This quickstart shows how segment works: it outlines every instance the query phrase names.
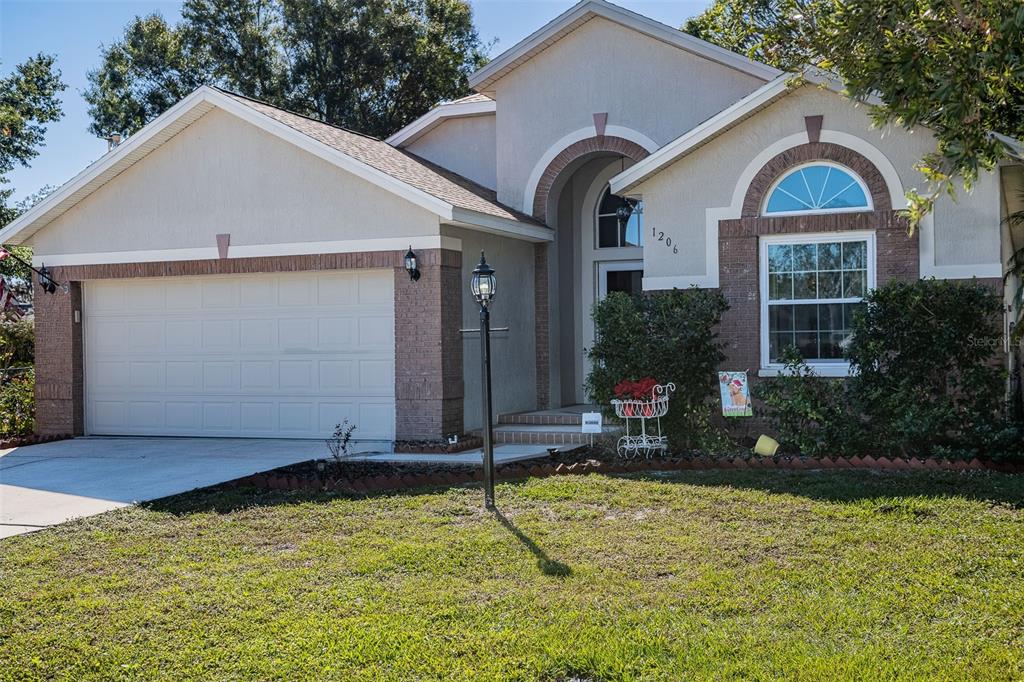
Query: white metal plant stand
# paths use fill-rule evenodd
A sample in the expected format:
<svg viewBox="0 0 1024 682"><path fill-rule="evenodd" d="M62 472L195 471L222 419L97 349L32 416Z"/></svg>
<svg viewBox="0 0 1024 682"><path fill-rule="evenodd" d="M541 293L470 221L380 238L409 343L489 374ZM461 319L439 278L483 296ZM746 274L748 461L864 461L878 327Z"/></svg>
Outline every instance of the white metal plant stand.
<svg viewBox="0 0 1024 682"><path fill-rule="evenodd" d="M652 388L650 400L633 399L611 400L616 416L625 421L625 434L618 439L617 452L622 458L631 459L641 455L647 458L652 457L655 452L667 450L667 437L662 435L660 420L667 413L670 394L676 389L673 383L662 385L656 385ZM653 424L648 425L648 420L653 420Z"/></svg>

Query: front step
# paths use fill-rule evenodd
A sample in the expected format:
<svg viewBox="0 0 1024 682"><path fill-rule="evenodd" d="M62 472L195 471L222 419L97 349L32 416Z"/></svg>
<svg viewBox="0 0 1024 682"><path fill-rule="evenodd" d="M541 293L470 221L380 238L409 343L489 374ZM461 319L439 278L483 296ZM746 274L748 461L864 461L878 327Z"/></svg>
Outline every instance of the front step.
<svg viewBox="0 0 1024 682"><path fill-rule="evenodd" d="M495 444L520 444L556 446L565 445L590 445L600 438L601 434L581 433L579 425L542 425L505 424L496 426L494 430ZM604 427L604 435L613 435L619 432L616 427Z"/></svg>
<svg viewBox="0 0 1024 682"><path fill-rule="evenodd" d="M498 425L512 424L545 426L580 426L582 422L582 413L600 411L599 407L595 405L577 405L568 407L517 413L499 414L498 419Z"/></svg>
<svg viewBox="0 0 1024 682"><path fill-rule="evenodd" d="M567 408L529 412L500 414L494 432L495 444L513 444L555 446L573 446L590 445L600 438L602 434L585 434L581 432L582 412L597 409L589 406L576 406ZM606 436L614 436L619 432L619 428L606 426L603 431Z"/></svg>

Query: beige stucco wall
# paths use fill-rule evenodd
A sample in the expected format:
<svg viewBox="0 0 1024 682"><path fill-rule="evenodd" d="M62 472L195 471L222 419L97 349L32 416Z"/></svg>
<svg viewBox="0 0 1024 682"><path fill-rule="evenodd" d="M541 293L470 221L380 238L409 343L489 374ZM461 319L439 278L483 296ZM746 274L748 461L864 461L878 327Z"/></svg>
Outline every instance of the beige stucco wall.
<svg viewBox="0 0 1024 682"><path fill-rule="evenodd" d="M637 131L661 146L760 86L763 81L692 54L604 19L595 17L495 83L493 87L497 103L497 156L499 200L520 209L529 177L547 149L567 135L585 127L593 128L593 113L608 112L608 126L623 126Z"/></svg>
<svg viewBox="0 0 1024 682"><path fill-rule="evenodd" d="M407 146L407 150L464 176L490 189L496 189L496 145L495 114L482 115L448 119Z"/></svg>
<svg viewBox="0 0 1024 682"><path fill-rule="evenodd" d="M496 414L536 409L536 372L534 294L534 245L523 241L447 226L443 226L444 234L462 240L464 294L463 299L463 329L479 329L479 309L469 290L471 274L479 261L481 249L485 251L488 263L496 270L497 294L491 309L491 328L509 327L509 332L494 332L491 337L492 375L492 395ZM465 402L465 427L467 431L480 428L482 421L480 338L478 333L463 334Z"/></svg>
<svg viewBox="0 0 1024 682"><path fill-rule="evenodd" d="M31 240L37 257L45 255L215 247L217 233L231 233L231 246L427 235L439 233L439 222L434 214L338 168L221 110L213 110L36 234Z"/></svg>
<svg viewBox="0 0 1024 682"><path fill-rule="evenodd" d="M851 136L873 147L891 166L900 181L892 200L897 207L906 206L904 191L915 186L924 189L923 177L913 167L934 146L933 138L924 130L908 132L900 128L874 129L864 107L859 107L835 93L808 85L780 100L666 168L631 191L643 195L648 233L644 256L646 277L705 277L706 267L708 209L722 209L714 214L718 218L739 218L739 207L733 202L747 190L738 179L763 165L758 156L784 138L795 136L790 147L807 142L804 116L823 114L823 142L831 131ZM971 193L960 191L956 202L947 198L939 199L934 214L934 257L922 250L922 259L930 257L938 267L998 264L1000 247L999 184L995 173L984 174ZM679 253L650 238L651 230L663 231L679 248Z"/></svg>

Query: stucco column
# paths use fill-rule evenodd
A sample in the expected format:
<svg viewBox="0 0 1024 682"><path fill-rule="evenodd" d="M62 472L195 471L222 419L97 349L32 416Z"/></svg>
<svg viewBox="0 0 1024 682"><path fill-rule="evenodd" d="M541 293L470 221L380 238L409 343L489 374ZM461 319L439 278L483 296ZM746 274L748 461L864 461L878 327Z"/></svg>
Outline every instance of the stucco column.
<svg viewBox="0 0 1024 682"><path fill-rule="evenodd" d="M396 440L437 440L454 433L462 434L464 396L462 342L460 334L462 295L461 268L462 254L455 251L435 249L416 252L422 277L413 282L403 267L395 267Z"/></svg>
<svg viewBox="0 0 1024 682"><path fill-rule="evenodd" d="M71 282L68 293L59 287L54 294L46 294L36 282L34 292L35 332L36 336L35 353L36 382L35 389L36 411L36 432L43 435L84 435L84 394L81 311L82 307L81 286L79 282ZM52 273L57 282L65 282L64 275L59 268L53 268Z"/></svg>

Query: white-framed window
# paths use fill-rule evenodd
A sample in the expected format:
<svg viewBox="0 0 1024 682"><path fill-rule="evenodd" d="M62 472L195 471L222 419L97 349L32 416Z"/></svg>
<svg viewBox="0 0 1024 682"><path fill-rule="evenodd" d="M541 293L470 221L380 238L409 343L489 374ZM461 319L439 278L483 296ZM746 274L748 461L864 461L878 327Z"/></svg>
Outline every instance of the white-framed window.
<svg viewBox="0 0 1024 682"><path fill-rule="evenodd" d="M872 210L870 193L864 181L850 169L830 161L815 161L791 169L776 180L766 194L766 199L762 208L762 214L768 216L779 216L812 213L856 212Z"/></svg>
<svg viewBox="0 0 1024 682"><path fill-rule="evenodd" d="M846 376L849 371L848 362L843 359L843 351L851 335L853 315L865 306L863 298L875 284L875 237L873 232L840 232L814 235L770 235L760 237L761 362L762 374L771 375L782 369L785 349L791 346L796 348L808 364L822 376Z"/></svg>
<svg viewBox="0 0 1024 682"><path fill-rule="evenodd" d="M631 205L625 198L611 193L610 188L605 187L597 207L596 223L597 227L596 244L598 248L643 247L642 210L642 202L635 202ZM628 220L622 220L620 216L620 209L629 208L629 215Z"/></svg>

